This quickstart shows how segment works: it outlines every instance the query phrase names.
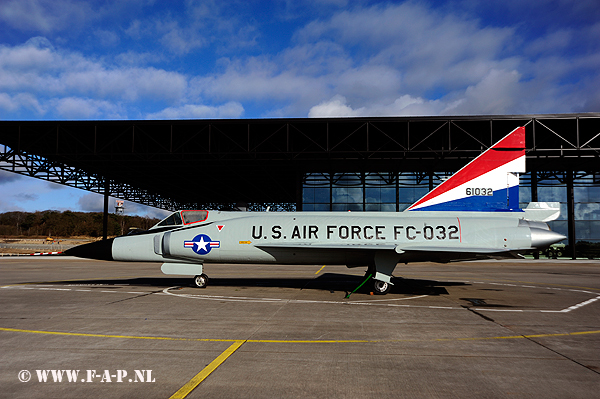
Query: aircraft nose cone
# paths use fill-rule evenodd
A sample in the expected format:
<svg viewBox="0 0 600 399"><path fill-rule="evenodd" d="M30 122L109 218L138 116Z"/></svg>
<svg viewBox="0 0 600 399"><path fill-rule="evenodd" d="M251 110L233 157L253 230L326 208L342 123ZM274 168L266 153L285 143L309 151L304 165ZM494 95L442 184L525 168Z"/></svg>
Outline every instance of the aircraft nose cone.
<svg viewBox="0 0 600 399"><path fill-rule="evenodd" d="M567 237L561 234L548 230L536 228L530 228L531 234L531 247L539 249L547 247L555 243L566 239Z"/></svg>
<svg viewBox="0 0 600 399"><path fill-rule="evenodd" d="M112 251L112 245L114 239L109 239L86 244L80 245L67 250L63 252L64 255L69 256L73 256L83 258L102 260L113 260Z"/></svg>

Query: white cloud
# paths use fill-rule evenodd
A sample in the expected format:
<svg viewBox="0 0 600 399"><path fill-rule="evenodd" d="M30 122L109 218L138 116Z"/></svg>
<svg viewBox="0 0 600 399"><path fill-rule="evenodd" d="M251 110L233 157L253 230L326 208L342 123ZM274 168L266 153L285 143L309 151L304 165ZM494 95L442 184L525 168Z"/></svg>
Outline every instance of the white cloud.
<svg viewBox="0 0 600 399"><path fill-rule="evenodd" d="M10 183L14 181L18 180L22 178L22 176L16 173L8 172L9 171L0 170L0 185Z"/></svg>
<svg viewBox="0 0 600 399"><path fill-rule="evenodd" d="M11 73L16 72L26 73L31 72L38 72L64 68L65 62L56 52L49 40L43 37L35 37L30 39L22 45L12 46L0 45L0 67L3 71ZM70 59L67 61L72 64L75 60Z"/></svg>
<svg viewBox="0 0 600 399"><path fill-rule="evenodd" d="M106 68L96 64L80 70L64 71L58 79L64 91L97 96L103 98L115 98L130 101L134 101L144 98L148 98L172 102L181 98L184 94L187 87L187 80L183 75L173 72L152 68Z"/></svg>
<svg viewBox="0 0 600 399"><path fill-rule="evenodd" d="M298 32L296 39L301 42L316 42L326 40L334 40L339 43L356 48L357 55L365 59L371 65L396 69L404 76L402 81L404 90L410 90L413 95L422 95L431 87L442 86L450 90L470 84L474 84L500 63L511 63L510 58L502 59L502 52L514 36L514 28L493 28L481 27L477 20L457 17L451 14L436 11L416 3L408 2L400 5L376 6L341 12L334 15L330 20L312 22Z"/></svg>
<svg viewBox="0 0 600 399"><path fill-rule="evenodd" d="M309 111L308 116L312 118L317 117L337 117L360 116L361 110L354 110L346 104L346 98L340 95L337 95L328 101L323 102L313 107Z"/></svg>
<svg viewBox="0 0 600 399"><path fill-rule="evenodd" d="M104 208L104 200L102 195L94 193L89 193L81 196L78 200L79 210L87 212L102 212ZM109 198L109 205L111 200L114 205L115 199L110 197Z"/></svg>
<svg viewBox="0 0 600 399"><path fill-rule="evenodd" d="M34 201L38 199L39 197L39 195L32 193L19 193L12 196L19 202L30 201Z"/></svg>
<svg viewBox="0 0 600 399"><path fill-rule="evenodd" d="M184 99L188 88L188 78L180 73L151 67L111 66L85 57L78 53L55 49L46 38L33 38L23 45L15 46L0 46L0 92L0 108L14 112L23 109L34 109L39 115L52 106L60 112L59 116L80 118L97 117L103 118L127 117L127 113L119 111L119 105L110 105L107 101L132 103L139 101L173 103ZM76 110L73 99L78 97L85 98L80 104L80 110Z"/></svg>
<svg viewBox="0 0 600 399"><path fill-rule="evenodd" d="M126 116L118 105L108 101L73 97L68 97L50 101L59 116L63 118L72 119L90 119L102 117L113 119L122 119Z"/></svg>
<svg viewBox="0 0 600 399"><path fill-rule="evenodd" d="M333 93L309 109L309 116L333 114L346 115L414 115L570 112L582 109L593 110L598 101L593 79L584 78L590 74L596 77L600 58L599 51L566 56L563 51L572 50L574 37L594 37L594 33L600 32L600 24L578 28L578 33L571 29L550 32L519 49L523 40L516 27L497 28L481 27L479 20L451 13L436 12L420 4L407 2L401 5L376 6L341 12L329 19L311 22L297 33L296 40L304 45L331 40L357 51L347 58L356 66L341 70L328 81Z"/></svg>
<svg viewBox="0 0 600 399"><path fill-rule="evenodd" d="M371 6L362 1L335 13L336 6L344 6L345 0L310 1L297 5L290 2L286 7L302 11L302 17L288 19L291 28L267 45L264 36L271 28L269 19L248 18L248 12L257 10L254 6L239 2L233 11L230 3L188 0L178 8L157 6L153 1L102 5L98 18L86 15L87 21L95 22L87 32L88 40L99 38L104 45L118 45L113 56L89 50L89 44L78 46L82 52L65 49L68 38L53 36L55 30L47 30L55 45L45 38L36 36L23 45L0 45L0 108L2 115L15 114L50 117L87 118L141 117L170 118L239 117L250 112L252 116L359 115L429 115L442 114L566 112L592 108L599 102L596 87L600 50L588 39L599 36L600 23L573 24L539 33L529 41L519 19L508 25L485 25L476 13L494 7L461 3L454 8L412 1ZM92 3L78 8L72 0L24 0L4 2L0 7L0 19L12 15L26 27L29 21L39 21L41 33L45 23L60 18L53 3L75 7L68 15L97 7ZM532 10L532 6L511 1L504 7L514 13ZM125 11L152 8L154 13L137 13L124 20ZM594 2L588 0L578 13L592 12ZM110 14L123 23L105 23ZM29 17L23 16L28 8L36 8ZM309 20L302 28L295 25L301 20ZM559 6L566 10L567 2L561 0ZM213 65L216 54L224 56Z"/></svg>
<svg viewBox="0 0 600 399"><path fill-rule="evenodd" d="M0 3L0 18L6 23L16 29L28 31L47 33L72 29L74 24L83 24L95 15L88 2L68 0L8 0Z"/></svg>
<svg viewBox="0 0 600 399"><path fill-rule="evenodd" d="M160 30L166 30L166 31L160 40L161 44L170 51L177 54L186 54L196 49L204 46L208 44L208 40L193 28L182 29L176 22L172 22Z"/></svg>
<svg viewBox="0 0 600 399"><path fill-rule="evenodd" d="M159 54L151 52L139 52L128 50L129 51L120 54L115 57L115 60L120 64L131 66L138 66L153 63L158 63L164 61L164 57Z"/></svg>
<svg viewBox="0 0 600 399"><path fill-rule="evenodd" d="M519 113L524 105L521 99L524 90L519 83L520 75L515 71L491 70L481 81L474 85L468 87L463 91L457 92L437 100L430 100L405 94L388 103L381 103L354 108L349 105L346 97L338 95L311 108L308 117L378 116L434 115L501 114Z"/></svg>
<svg viewBox="0 0 600 399"><path fill-rule="evenodd" d="M559 49L564 49L569 46L573 38L573 31L564 29L549 33L548 35L538 38L526 44L525 51L532 56L535 56L549 52L553 52Z"/></svg>
<svg viewBox="0 0 600 399"><path fill-rule="evenodd" d="M453 104L449 104L447 108L442 111L443 114L507 114L516 113L526 105L520 102L522 89L519 83L520 75L515 71L491 70L481 81L474 85L470 86L465 90L464 95Z"/></svg>
<svg viewBox="0 0 600 399"><path fill-rule="evenodd" d="M6 46L0 47L0 90L27 91L49 94L75 93L132 100L147 97L171 101L181 98L187 87L187 78L180 73L167 71L163 69L106 66L96 61L88 59L78 53L58 51L51 47L47 41L40 39L34 41L30 40L25 45L12 47Z"/></svg>
<svg viewBox="0 0 600 399"><path fill-rule="evenodd" d="M445 104L438 100L425 100L421 98L408 95L403 95L390 103L378 104L358 108L354 109L347 104L347 99L340 95L336 95L331 99L311 108L308 114L309 117L345 117L368 116L394 116L417 115L435 115L440 114Z"/></svg>
<svg viewBox="0 0 600 399"><path fill-rule="evenodd" d="M46 109L43 107L35 96L25 93L17 94L13 96L4 93L0 93L0 109L9 112L14 112L20 109L28 110L29 111L33 111L36 115L41 116L46 112Z"/></svg>
<svg viewBox="0 0 600 399"><path fill-rule="evenodd" d="M131 21L129 26L126 30L125 28L125 33L131 37L138 40L142 38L143 35L147 34L150 30L144 26L144 24L138 19L133 19L135 20Z"/></svg>
<svg viewBox="0 0 600 399"><path fill-rule="evenodd" d="M191 85L202 93L215 98L253 99L257 100L266 99L275 100L296 99L321 88L323 83L319 77L314 78L305 76L277 68L274 63L267 60L251 59L244 65L232 65L223 74L206 77L201 77L192 81Z"/></svg>
<svg viewBox="0 0 600 399"><path fill-rule="evenodd" d="M12 97L7 94L3 93L0 93L0 109L11 112L16 110L18 108L14 101L13 101Z"/></svg>
<svg viewBox="0 0 600 399"><path fill-rule="evenodd" d="M579 104L577 104L576 110L579 112L599 112L600 108L600 90L594 90L593 94L592 94L582 102ZM588 87L596 88L600 86L600 76L598 76L583 83Z"/></svg>
<svg viewBox="0 0 600 399"><path fill-rule="evenodd" d="M101 45L105 47L109 47L116 46L120 42L120 38L118 34L112 31L99 29L94 32L94 36L99 40L97 42Z"/></svg>
<svg viewBox="0 0 600 399"><path fill-rule="evenodd" d="M286 49L275 55L222 60L222 72L192 79L189 84L196 95L206 99L264 102L276 102L281 108L270 112L278 116L355 115L405 115L414 112L419 115L439 114L466 95L466 90L483 82L493 70L515 70L521 60L503 55L505 48L514 37L515 31L511 28L480 28L478 21L433 11L422 5L410 2L399 5L376 6L339 12L328 19L313 21L298 31L294 38L295 46ZM446 103L439 100L450 93Z"/></svg>
<svg viewBox="0 0 600 399"><path fill-rule="evenodd" d="M196 104L188 104L177 107L170 107L156 113L151 113L146 116L146 119L191 119L214 118L239 118L243 116L244 110L243 106L237 102L229 102L220 106L211 106Z"/></svg>

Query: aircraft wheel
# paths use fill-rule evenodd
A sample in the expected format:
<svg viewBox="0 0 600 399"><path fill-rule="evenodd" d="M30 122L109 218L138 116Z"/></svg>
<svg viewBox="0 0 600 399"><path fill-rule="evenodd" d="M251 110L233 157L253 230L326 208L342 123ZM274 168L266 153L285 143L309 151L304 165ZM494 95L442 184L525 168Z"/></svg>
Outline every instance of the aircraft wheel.
<svg viewBox="0 0 600 399"><path fill-rule="evenodd" d="M374 290L374 294L379 295L383 295L387 294L390 290L392 286L388 283L383 281L378 280L374 280L373 287Z"/></svg>
<svg viewBox="0 0 600 399"><path fill-rule="evenodd" d="M194 277L193 281L193 285L198 288L205 288L207 285L208 281L208 277L206 274L202 274Z"/></svg>

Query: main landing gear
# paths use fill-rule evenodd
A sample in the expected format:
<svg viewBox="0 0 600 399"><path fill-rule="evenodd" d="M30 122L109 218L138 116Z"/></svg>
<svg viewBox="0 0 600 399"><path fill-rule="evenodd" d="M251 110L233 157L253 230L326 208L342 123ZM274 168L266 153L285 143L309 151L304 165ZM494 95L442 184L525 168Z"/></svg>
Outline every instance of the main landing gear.
<svg viewBox="0 0 600 399"><path fill-rule="evenodd" d="M373 293L377 295L383 295L387 294L390 290L391 289L391 285L390 283L379 280L372 279L372 281Z"/></svg>
<svg viewBox="0 0 600 399"><path fill-rule="evenodd" d="M197 287L198 288L204 288L207 286L208 280L209 280L207 275L203 273L204 274L198 275L196 275L193 279L193 286Z"/></svg>
<svg viewBox="0 0 600 399"><path fill-rule="evenodd" d="M394 270L399 259L399 254L394 251L377 251L375 255L373 264L368 267L365 277L371 275L371 279L368 283L371 287L373 291L372 292L377 295L384 295L388 293L392 287L391 278Z"/></svg>
<svg viewBox="0 0 600 399"><path fill-rule="evenodd" d="M376 271L374 267L369 267L365 274L365 279L369 277L371 278L367 281L365 286L375 295L383 295L387 294L390 290L393 285L389 282L384 281L375 278L376 274Z"/></svg>

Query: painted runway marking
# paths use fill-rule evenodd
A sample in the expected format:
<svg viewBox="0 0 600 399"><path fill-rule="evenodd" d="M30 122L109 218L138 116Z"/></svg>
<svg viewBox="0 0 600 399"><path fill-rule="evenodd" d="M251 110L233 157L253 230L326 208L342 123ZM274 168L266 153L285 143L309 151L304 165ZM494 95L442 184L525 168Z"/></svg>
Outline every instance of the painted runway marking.
<svg viewBox="0 0 600 399"><path fill-rule="evenodd" d="M327 265L323 265L315 274L319 274L325 267Z"/></svg>
<svg viewBox="0 0 600 399"><path fill-rule="evenodd" d="M344 301L330 301L308 300L273 298L239 297L229 296L173 293L169 290L182 288L178 285L164 289L162 293L149 291L132 291L82 289L80 284L75 286L79 288L60 288L50 284L9 285L0 287L4 289L11 289L57 291L90 292L131 294L149 294L168 295L182 298L199 299L217 301L240 302L266 303L331 304L370 306L404 307L455 310L463 310L463 307L455 307L397 304L392 302L405 301L427 297L430 295L422 295L400 298L390 298L374 300ZM523 285L508 283L501 283L461 280L446 280L446 282L455 282L524 288L532 288L574 292L594 295L594 297L563 309L558 310L538 309L502 309L478 307L471 310L495 312L518 312L541 313L567 313L576 310L600 300L598 293L581 289ZM107 287L107 284L94 284L93 286L98 288ZM122 287L126 284L119 284L114 287Z"/></svg>
<svg viewBox="0 0 600 399"><path fill-rule="evenodd" d="M154 292L152 291L136 291L136 292L116 290L108 291L110 290L96 290L92 289L70 288L56 288L50 285L29 285L27 286L16 285L12 286L4 286L0 287L4 289L34 290L55 291L61 291L84 292L95 292L110 293L133 294L146 294ZM97 288L106 287L106 285L95 285ZM115 287L121 287L125 285L115 285Z"/></svg>
<svg viewBox="0 0 600 399"><path fill-rule="evenodd" d="M600 299L600 295L596 297L579 303L561 310L524 309L504 309L482 308L472 308L473 310L482 311L505 312L526 312L549 313L567 313L595 302ZM506 283L480 283L483 284L491 284L501 286L506 286L526 288L553 289L554 290L576 292L594 295L598 293L585 290L538 286L522 285L518 285ZM477 284L481 282L478 282L461 280L460 282L467 283Z"/></svg>
<svg viewBox="0 0 600 399"><path fill-rule="evenodd" d="M219 296L195 294L179 294L171 292L169 290L182 288L178 286L174 286L165 289L161 292L168 295L185 298L211 300L234 302L272 303L299 303L303 304L307 303L330 304L357 305L389 306L407 307L411 305L400 305L380 303L371 303L374 302L378 302L378 300L367 301L331 301L309 300L288 299L272 298L233 297L229 296ZM379 301L393 301L417 299L428 296L426 295L421 295L404 298L393 298ZM463 308L455 308L458 310Z"/></svg>
<svg viewBox="0 0 600 399"><path fill-rule="evenodd" d="M574 305L568 308L561 311L562 312L568 312L582 307L592 303L600 299L600 296L598 296L598 297L590 299L590 300Z"/></svg>
<svg viewBox="0 0 600 399"><path fill-rule="evenodd" d="M212 300L230 301L237 302L244 301L253 302L284 301L288 303L318 303L337 304L354 305L377 306L400 307L458 310L465 309L461 307L425 306L423 305L409 305L386 303L380 303L385 302L415 299L426 297L429 295L423 295L404 298L398 298L364 301L330 301L288 300L269 298L228 297L224 296L215 296L195 294L176 294L169 291L181 287L176 286L164 289L163 293L174 296L185 298ZM482 308L472 308L473 310L482 311L511 312L557 313L566 313L590 304L600 299L599 296L560 310L526 309L504 309ZM549 289L564 291L579 292L594 295L598 293L581 290L554 288ZM511 284L493 283L495 285L529 288L539 288L543 289L549 287L522 286ZM466 281L460 281L462 282L476 284L491 284L489 283Z"/></svg>
<svg viewBox="0 0 600 399"><path fill-rule="evenodd" d="M247 341L235 341L231 346L222 353L214 360L209 364L200 372L181 388L170 397L170 399L181 399L186 397L190 393L216 369L230 356Z"/></svg>
<svg viewBox="0 0 600 399"><path fill-rule="evenodd" d="M558 337L600 334L600 330L592 330L560 333L544 334L532 334L507 336L473 337L434 338L426 339L394 339L372 340L267 340L269 339L257 340L249 339L245 340L235 339L199 338L175 337L151 336L138 336L84 333L79 333L55 331L32 330L0 327L0 331L9 332L52 335L61 336L69 336L99 338L124 339L152 340L173 341L208 342L225 342L234 343L238 342L247 343L270 343L293 344L333 344L376 343L429 342L463 341L513 339L524 339L548 337Z"/></svg>
<svg viewBox="0 0 600 399"><path fill-rule="evenodd" d="M379 302L400 301L406 300L415 299L426 297L430 296L428 295L418 295L420 296L415 296L403 298L398 298L374 300L369 300L368 302L362 301L351 302L349 303L356 304L366 303Z"/></svg>
<svg viewBox="0 0 600 399"><path fill-rule="evenodd" d="M186 397L213 372L245 343L276 344L363 344L386 343L421 342L479 341L525 339L558 337L600 334L600 330L568 332L564 333L542 334L482 337L464 337L416 339L370 340L270 340L266 339L260 340L247 340L202 338L147 336L136 336L80 333L53 331L30 330L0 327L0 331L12 333L44 334L44 335L85 337L96 338L123 339L176 341L211 342L223 342L232 343L229 347L171 396L171 398L181 399Z"/></svg>

